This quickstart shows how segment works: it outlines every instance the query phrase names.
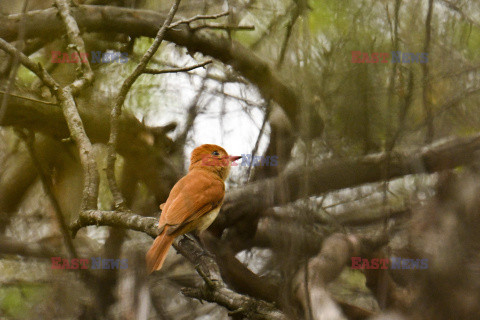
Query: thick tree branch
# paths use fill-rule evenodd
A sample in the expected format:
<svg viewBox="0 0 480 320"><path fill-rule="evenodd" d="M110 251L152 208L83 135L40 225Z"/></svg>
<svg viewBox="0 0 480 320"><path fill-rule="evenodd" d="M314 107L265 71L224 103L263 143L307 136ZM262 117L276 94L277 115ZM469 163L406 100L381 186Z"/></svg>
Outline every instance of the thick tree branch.
<svg viewBox="0 0 480 320"><path fill-rule="evenodd" d="M78 148L80 160L84 171L84 184L82 204L82 210L97 208L98 189L99 183L99 177L96 163L94 157L92 145L85 131L82 119L80 117L70 87L60 88L57 94L57 98L59 101L63 111L70 133Z"/></svg>
<svg viewBox="0 0 480 320"><path fill-rule="evenodd" d="M158 219L151 217L145 217L128 212L118 211L111 211L89 210L80 213L78 220L76 221L70 226L73 236L75 236L79 229L89 225L108 226L139 231L147 234L154 238L158 235Z"/></svg>
<svg viewBox="0 0 480 320"><path fill-rule="evenodd" d="M322 249L319 254L308 262L306 269L302 269L295 277L295 283L294 294L300 302L304 310L304 314L309 314L312 320L327 320L345 319L341 312L340 308L336 305L328 293L325 287L327 283L335 279L339 275L350 258L360 253L358 239L352 236L350 237L340 234L334 234L327 238L322 245Z"/></svg>
<svg viewBox="0 0 480 320"><path fill-rule="evenodd" d="M324 320L345 319L338 306L330 296L326 289L326 285L337 278L343 270L345 266L349 264L352 256L365 256L387 244L388 240L386 236L380 236L373 239L362 238L355 235L348 235L337 233L331 235L323 241L321 249L317 256L310 259L305 267L299 270L294 279L293 293L304 309L304 313L310 315L308 318L312 320Z"/></svg>
<svg viewBox="0 0 480 320"><path fill-rule="evenodd" d="M167 31L165 35L166 40L185 47L190 51L208 55L226 64L230 65L252 83L257 86L265 99L272 99L280 105L293 123L297 123L297 108L300 103L298 93L293 90L291 86L285 83L268 63L237 42L212 34L205 35L205 33L191 31L188 26L183 23L174 28ZM103 6L94 6L82 5L77 8L72 8L71 12L80 27L90 32L111 32L124 33L136 37L140 36L155 37L159 27L159 22L164 21L165 17L152 11L131 9ZM52 9L28 12L26 22L26 38L37 37L48 37L61 34L63 27L56 15L56 10ZM7 40L15 40L18 28L18 21L22 15L11 15L7 17L0 17L0 36Z"/></svg>
<svg viewBox="0 0 480 320"><path fill-rule="evenodd" d="M386 177L382 169L387 157L385 153L374 154L360 158L334 159L318 163L306 169L306 173L310 178L310 183L307 189L307 195L317 195L328 192L356 186L404 176L411 174L431 173L449 169L468 164L475 159L474 155L480 148L480 133L470 137L445 139L426 146L418 150L413 150L401 153L391 154L389 171ZM227 195L220 215L214 223L214 228L224 228L232 225L252 212L260 212L270 207L297 200L305 195L300 192L303 179L304 167L296 167L278 177L262 180L231 191ZM288 186L286 193L284 186Z"/></svg>
<svg viewBox="0 0 480 320"><path fill-rule="evenodd" d="M50 258L59 254L57 251L50 247L37 243L29 243L19 242L13 239L2 237L0 239L0 254L20 255L29 257L42 258L50 259Z"/></svg>

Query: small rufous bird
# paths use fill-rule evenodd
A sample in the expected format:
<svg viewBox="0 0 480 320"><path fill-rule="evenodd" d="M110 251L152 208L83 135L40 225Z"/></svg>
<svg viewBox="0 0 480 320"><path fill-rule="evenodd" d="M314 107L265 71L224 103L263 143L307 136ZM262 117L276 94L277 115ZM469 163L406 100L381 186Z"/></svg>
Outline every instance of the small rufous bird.
<svg viewBox="0 0 480 320"><path fill-rule="evenodd" d="M194 149L191 155L190 165L188 174L178 181L172 189L166 202L159 207L162 211L159 222L160 232L146 255L147 269L149 273L161 269L169 249L176 237L194 230L202 231L208 228L218 215L225 196L225 181L229 174L232 162L241 158L241 156L229 156L222 147L211 144L204 144Z"/></svg>

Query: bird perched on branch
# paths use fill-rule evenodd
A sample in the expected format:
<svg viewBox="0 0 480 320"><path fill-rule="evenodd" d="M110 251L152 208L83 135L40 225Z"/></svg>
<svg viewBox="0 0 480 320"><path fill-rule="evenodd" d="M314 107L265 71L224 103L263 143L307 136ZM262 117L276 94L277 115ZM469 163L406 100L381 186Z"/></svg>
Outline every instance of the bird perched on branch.
<svg viewBox="0 0 480 320"><path fill-rule="evenodd" d="M159 222L160 233L147 253L146 258L148 273L161 269L169 249L176 237L194 230L202 231L208 228L218 215L225 196L225 186L224 182L228 177L232 163L242 156L229 156L222 147L211 144L204 144L194 149L191 155L191 160L188 174L178 181L172 189L166 202L159 207L162 211Z"/></svg>

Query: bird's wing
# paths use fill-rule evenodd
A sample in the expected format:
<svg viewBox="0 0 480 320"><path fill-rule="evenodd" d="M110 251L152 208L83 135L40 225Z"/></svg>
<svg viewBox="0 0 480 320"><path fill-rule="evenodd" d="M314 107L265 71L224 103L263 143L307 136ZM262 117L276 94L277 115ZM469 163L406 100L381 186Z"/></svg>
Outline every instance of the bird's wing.
<svg viewBox="0 0 480 320"><path fill-rule="evenodd" d="M198 218L216 208L221 204L224 198L225 188L223 181L213 178L208 174L204 174L200 172L191 172L178 182L179 186L175 185L171 192L163 209L162 215L164 224L174 227L179 227Z"/></svg>
<svg viewBox="0 0 480 320"><path fill-rule="evenodd" d="M159 222L158 226L161 231L159 232L163 232L163 227L167 224L166 219L167 214L166 213L168 208L172 203L178 195L180 195L182 191L186 184L187 176L185 176L179 180L174 186L171 190L167 199L167 201L159 206L162 212L160 216Z"/></svg>

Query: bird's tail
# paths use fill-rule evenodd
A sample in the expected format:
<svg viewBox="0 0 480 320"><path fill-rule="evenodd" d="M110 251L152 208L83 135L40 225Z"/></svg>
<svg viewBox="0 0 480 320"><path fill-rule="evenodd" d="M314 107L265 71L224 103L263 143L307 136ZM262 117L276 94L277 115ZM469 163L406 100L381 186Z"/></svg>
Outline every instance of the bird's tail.
<svg viewBox="0 0 480 320"><path fill-rule="evenodd" d="M148 273L152 273L154 271L161 269L170 247L175 239L176 238L167 234L167 227L165 227L162 234L157 237L147 253L146 257L147 271Z"/></svg>

